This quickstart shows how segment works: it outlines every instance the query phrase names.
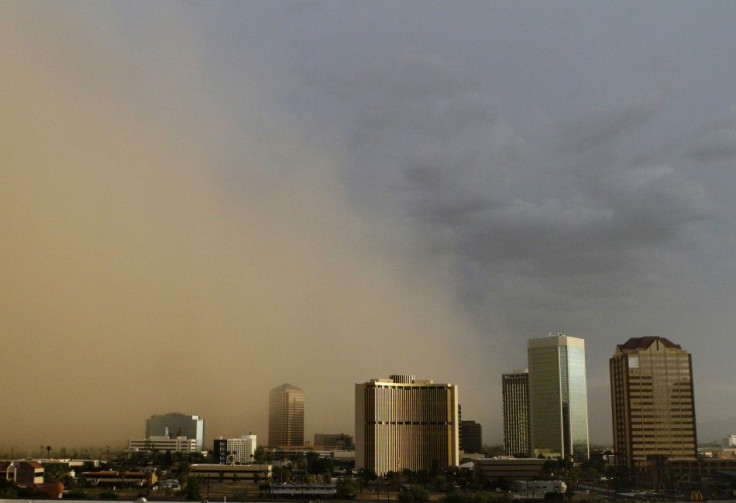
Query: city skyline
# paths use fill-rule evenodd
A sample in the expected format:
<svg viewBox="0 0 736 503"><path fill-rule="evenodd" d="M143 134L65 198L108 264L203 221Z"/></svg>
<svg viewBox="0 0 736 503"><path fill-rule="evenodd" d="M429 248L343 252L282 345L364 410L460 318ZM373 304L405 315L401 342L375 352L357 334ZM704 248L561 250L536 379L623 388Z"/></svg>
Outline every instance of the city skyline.
<svg viewBox="0 0 736 503"><path fill-rule="evenodd" d="M1 102L0 125L0 367L4 372L0 449L119 445L141 436L140 419L162 411L183 410L207 419L207 435L233 438L252 430L266 438L268 418L264 397L277 383L295 382L310 395L304 433L353 431L353 382L403 369L460 386L465 416L481 423L486 443L502 443L501 375L526 368L525 340L560 331L586 338L591 442L612 442L608 362L615 341L647 336L669 337L692 351L699 440L706 441L729 435L736 416L736 389L727 372L736 294L736 101L733 95L736 4L629 3L423 2L109 2L10 0L0 3Z"/></svg>

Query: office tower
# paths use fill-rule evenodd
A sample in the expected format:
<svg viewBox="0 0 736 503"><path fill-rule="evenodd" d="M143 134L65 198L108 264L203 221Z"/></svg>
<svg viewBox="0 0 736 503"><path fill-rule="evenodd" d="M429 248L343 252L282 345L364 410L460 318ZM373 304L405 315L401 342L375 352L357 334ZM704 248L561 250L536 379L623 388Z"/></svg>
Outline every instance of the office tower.
<svg viewBox="0 0 736 503"><path fill-rule="evenodd" d="M304 446L304 394L302 390L289 384L284 384L270 391L269 398L269 426L268 445L270 448Z"/></svg>
<svg viewBox="0 0 736 503"><path fill-rule="evenodd" d="M531 443L532 453L535 457L541 454L548 457L583 461L589 459L589 449L585 355L584 339L559 335L528 340L529 390L531 427Z"/></svg>
<svg viewBox="0 0 736 503"><path fill-rule="evenodd" d="M466 453L482 453L482 425L476 422L469 420L460 420L460 450Z"/></svg>
<svg viewBox="0 0 736 503"><path fill-rule="evenodd" d="M250 434L244 435L238 438L220 438L214 440L213 451L213 461L218 464L240 464L253 463L255 452L257 445L257 439L256 435Z"/></svg>
<svg viewBox="0 0 736 503"><path fill-rule="evenodd" d="M630 338L626 343L617 346L614 356L609 360L612 404L614 452L617 466L632 470L645 467L648 456L663 456L667 458L697 458L697 448L691 356L678 345L662 337Z"/></svg>
<svg viewBox="0 0 736 503"><path fill-rule="evenodd" d="M503 427L505 453L509 455L516 455L531 456L531 437L529 403L529 377L527 372L522 373L502 374Z"/></svg>
<svg viewBox="0 0 736 503"><path fill-rule="evenodd" d="M179 413L169 413L161 415L154 415L146 421L146 438L157 437L165 437L173 439L179 437L183 437L196 440L196 451L200 453L203 449L204 439L204 420L195 415L187 415Z"/></svg>
<svg viewBox="0 0 736 503"><path fill-rule="evenodd" d="M390 471L400 472L406 469L414 471L458 465L459 455L458 394L457 386L450 384L437 384L430 380L417 380L413 375L393 375L388 379L373 379L365 383L355 383L356 431L356 469L371 468L378 474L384 474Z"/></svg>

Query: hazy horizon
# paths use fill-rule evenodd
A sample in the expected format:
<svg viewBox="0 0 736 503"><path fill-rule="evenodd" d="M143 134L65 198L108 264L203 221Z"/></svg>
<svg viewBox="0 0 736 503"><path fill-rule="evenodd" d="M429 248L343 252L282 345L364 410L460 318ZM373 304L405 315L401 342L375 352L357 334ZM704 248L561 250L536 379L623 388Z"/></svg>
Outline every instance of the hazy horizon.
<svg viewBox="0 0 736 503"><path fill-rule="evenodd" d="M174 411L204 417L207 439L253 433L266 440L268 391L286 381L305 390L306 439L317 433L354 433L353 384L399 372L458 385L464 418L481 422L485 444L501 443L501 374L526 369L526 341L554 331L586 339L591 442L609 444L611 432L608 359L629 337L664 336L692 353L699 441L736 432L736 386L729 374L736 288L736 169L736 65L732 56L736 3L653 3L419 2L64 2L8 1L0 4L0 216L0 368L3 372L0 450L118 445L142 436L148 416Z"/></svg>

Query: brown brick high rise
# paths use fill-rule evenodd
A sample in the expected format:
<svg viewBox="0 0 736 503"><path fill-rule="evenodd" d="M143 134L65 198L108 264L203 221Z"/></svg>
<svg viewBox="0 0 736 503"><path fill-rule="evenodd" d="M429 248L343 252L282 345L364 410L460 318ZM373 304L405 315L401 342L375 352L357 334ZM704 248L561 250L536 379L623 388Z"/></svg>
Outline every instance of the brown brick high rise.
<svg viewBox="0 0 736 503"><path fill-rule="evenodd" d="M617 466L634 472L646 468L647 456L662 456L669 459L697 458L697 449L691 355L678 345L663 337L641 337L629 339L626 343L617 346L615 354L610 360L610 375L612 404L614 449Z"/></svg>

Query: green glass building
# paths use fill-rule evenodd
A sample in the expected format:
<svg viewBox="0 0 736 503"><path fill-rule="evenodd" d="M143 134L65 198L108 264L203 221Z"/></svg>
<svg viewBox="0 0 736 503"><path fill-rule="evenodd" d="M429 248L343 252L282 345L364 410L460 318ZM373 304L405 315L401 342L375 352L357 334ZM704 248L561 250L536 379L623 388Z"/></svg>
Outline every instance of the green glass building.
<svg viewBox="0 0 736 503"><path fill-rule="evenodd" d="M534 456L543 455L550 458L570 459L574 461L586 461L589 457L588 414L587 409L587 389L584 339L559 334L528 341L529 389L532 452Z"/></svg>

